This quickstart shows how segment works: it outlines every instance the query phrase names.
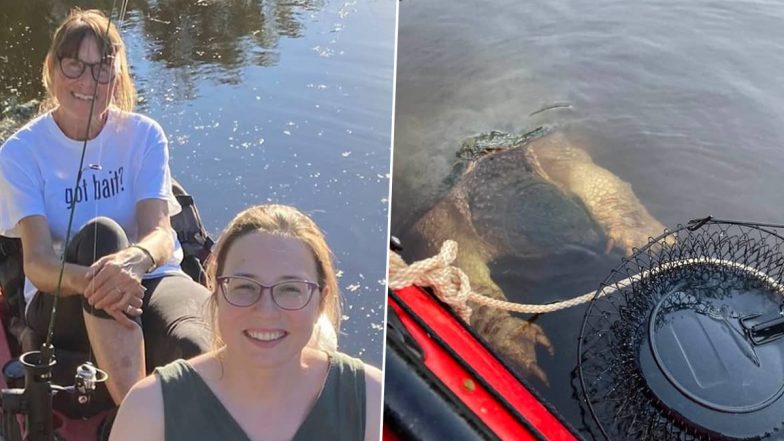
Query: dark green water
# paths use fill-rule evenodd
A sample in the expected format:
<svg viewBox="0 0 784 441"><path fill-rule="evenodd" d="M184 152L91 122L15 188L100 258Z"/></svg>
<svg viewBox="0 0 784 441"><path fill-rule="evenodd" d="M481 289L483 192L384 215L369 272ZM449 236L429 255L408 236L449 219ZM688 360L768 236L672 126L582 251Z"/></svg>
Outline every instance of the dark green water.
<svg viewBox="0 0 784 441"><path fill-rule="evenodd" d="M784 194L781 190L784 136L784 42L784 7L775 1L686 1L657 0L644 2L555 0L472 2L466 1L412 0L400 4L392 210L392 233L400 235L445 192L444 182L462 140L483 131L498 130L519 133L549 123L584 145L596 163L630 183L637 196L653 215L669 227L707 214L722 218L777 222L784 221ZM545 303L595 290L620 259L611 255L588 261L582 256L544 258L538 261L501 260L492 264L493 277L513 300L526 303ZM537 321L554 343L555 357L539 352L540 365L548 372L550 387L537 382L532 385L576 426L582 426L582 416L574 395L571 374L577 363L577 338L584 311L582 307L538 317ZM570 106L532 115L540 108L567 102Z"/></svg>

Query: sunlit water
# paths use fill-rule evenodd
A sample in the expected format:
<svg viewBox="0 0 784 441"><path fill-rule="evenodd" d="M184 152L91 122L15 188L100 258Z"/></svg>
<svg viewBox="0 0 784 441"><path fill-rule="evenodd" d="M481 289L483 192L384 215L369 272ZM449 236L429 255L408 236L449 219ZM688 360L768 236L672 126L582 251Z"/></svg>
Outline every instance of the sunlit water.
<svg viewBox="0 0 784 441"><path fill-rule="evenodd" d="M400 5L393 192L392 233L400 235L440 197L460 140L487 130L521 132L548 123L584 144L595 161L630 183L638 197L654 216L670 227L703 216L774 222L784 222L784 195L780 186L784 159L784 86L780 80L784 67L784 7L774 2L667 1L629 2L614 1L584 2L567 0L518 2L506 0L481 3L461 1L405 0ZM620 260L615 254L589 262L561 258L536 261L500 260L492 265L493 277L513 300L540 304L594 290ZM584 307L538 317L537 321L555 344L555 357L539 352L539 361L549 375L550 387L534 381L532 385L577 427L584 427L570 378L577 361L576 344ZM553 105L560 107L531 116L537 110Z"/></svg>
<svg viewBox="0 0 784 441"><path fill-rule="evenodd" d="M138 110L160 121L169 138L173 175L194 195L206 226L216 236L235 213L253 204L269 202L292 204L311 214L325 232L335 254L344 304L344 323L340 343L343 350L380 367L382 358L386 257L395 13L396 1L303 0L290 2L251 0L131 1L121 30L128 47L131 69L142 100ZM109 10L112 2L1 1L0 7L0 99L23 101L41 96L40 66L56 25L73 5Z"/></svg>

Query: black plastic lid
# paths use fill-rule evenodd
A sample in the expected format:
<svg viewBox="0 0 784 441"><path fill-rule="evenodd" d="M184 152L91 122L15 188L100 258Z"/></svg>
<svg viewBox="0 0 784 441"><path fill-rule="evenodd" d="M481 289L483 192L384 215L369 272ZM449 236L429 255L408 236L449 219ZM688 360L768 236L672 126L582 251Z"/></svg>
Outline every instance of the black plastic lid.
<svg viewBox="0 0 784 441"><path fill-rule="evenodd" d="M757 317L775 317L780 311L784 297L765 283L746 283L744 289L722 285L714 296L698 279L678 284L660 297L651 311L640 341L638 363L643 377L654 396L654 401L695 432L721 439L751 439L763 437L780 428L784 414L784 338L753 339L750 328Z"/></svg>

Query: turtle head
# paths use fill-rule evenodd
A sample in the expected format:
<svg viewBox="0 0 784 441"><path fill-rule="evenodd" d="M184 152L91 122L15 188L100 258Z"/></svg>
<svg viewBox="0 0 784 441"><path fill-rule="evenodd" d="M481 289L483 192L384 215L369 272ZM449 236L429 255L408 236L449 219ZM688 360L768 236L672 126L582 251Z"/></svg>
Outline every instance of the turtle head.
<svg viewBox="0 0 784 441"><path fill-rule="evenodd" d="M456 155L460 160L467 161L471 161L490 153L501 150L505 150L515 146L516 136L504 132L496 131L490 131L469 138L463 141Z"/></svg>
<svg viewBox="0 0 784 441"><path fill-rule="evenodd" d="M511 148L514 137L504 132L496 131L491 131L476 135L464 140L456 153L456 159L452 166L452 170L446 181L450 186L456 182L463 174L472 162L490 153L499 151Z"/></svg>
<svg viewBox="0 0 784 441"><path fill-rule="evenodd" d="M541 126L520 135L497 131L486 132L469 138L463 141L456 155L459 161L472 161L490 153L501 151L523 146L532 140L543 136L550 131L547 127Z"/></svg>
<svg viewBox="0 0 784 441"><path fill-rule="evenodd" d="M524 146L533 140L546 135L552 130L546 126L541 126L520 135L497 131L492 131L479 134L464 140L456 154L457 159L453 165L451 175L446 181L452 185L466 170L471 162L475 161L489 154Z"/></svg>

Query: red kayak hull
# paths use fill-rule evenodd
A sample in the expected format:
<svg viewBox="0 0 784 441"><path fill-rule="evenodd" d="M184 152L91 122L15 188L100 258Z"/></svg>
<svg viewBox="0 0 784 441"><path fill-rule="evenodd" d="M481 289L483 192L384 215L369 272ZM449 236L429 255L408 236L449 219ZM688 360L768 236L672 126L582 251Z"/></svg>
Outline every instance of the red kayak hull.
<svg viewBox="0 0 784 441"><path fill-rule="evenodd" d="M570 441L578 439L574 432L517 377L472 333L460 319L430 293L417 287L409 287L395 291L389 298L389 305L423 352L423 364L431 372L477 417L501 440L530 440L543 439L557 441ZM389 439L385 431L385 440Z"/></svg>

